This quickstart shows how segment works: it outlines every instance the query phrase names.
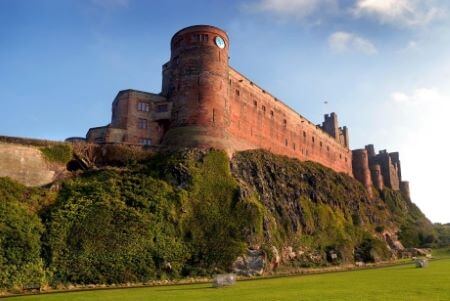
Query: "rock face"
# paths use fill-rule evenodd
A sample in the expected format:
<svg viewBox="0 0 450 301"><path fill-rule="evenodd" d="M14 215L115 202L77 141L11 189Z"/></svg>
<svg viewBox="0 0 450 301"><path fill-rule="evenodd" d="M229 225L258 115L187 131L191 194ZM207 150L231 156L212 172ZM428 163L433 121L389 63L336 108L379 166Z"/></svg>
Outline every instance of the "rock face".
<svg viewBox="0 0 450 301"><path fill-rule="evenodd" d="M263 275L266 264L266 257L264 253L261 249L256 250L248 249L246 254L238 257L234 263L232 268L235 273L239 275L250 276Z"/></svg>
<svg viewBox="0 0 450 301"><path fill-rule="evenodd" d="M0 142L0 177L9 177L27 186L40 186L48 184L54 181L59 175L65 171L65 166L61 166L57 164L51 164L46 161L38 147L16 144Z"/></svg>

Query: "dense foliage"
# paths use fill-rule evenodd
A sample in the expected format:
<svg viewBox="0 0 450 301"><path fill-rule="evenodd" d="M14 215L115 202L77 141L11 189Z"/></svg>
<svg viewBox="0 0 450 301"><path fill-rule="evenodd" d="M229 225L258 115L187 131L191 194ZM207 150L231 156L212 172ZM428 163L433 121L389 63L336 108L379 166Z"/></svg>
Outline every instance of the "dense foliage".
<svg viewBox="0 0 450 301"><path fill-rule="evenodd" d="M422 245L427 243L434 231L419 209L398 193L386 190L376 200L369 199L363 187L353 179L311 162L303 162L258 151L240 153L230 162L225 153L218 151L187 150L175 153L161 153L135 160L113 160L113 165L76 173L72 177L57 184L58 189L26 188L7 179L0 179L0 288L27 287L42 284L76 283L80 284L140 282L149 280L211 274L228 270L235 259L249 246L261 246L270 260L274 256L272 246L279 250L288 245L312 255L308 257L300 257L292 263L296 266L326 265L330 251L339 255L335 263L357 260L374 261L391 256L380 233L387 229L399 229L401 237L407 245Z"/></svg>
<svg viewBox="0 0 450 301"><path fill-rule="evenodd" d="M27 191L24 187L6 178L0 178L0 288L8 287L11 288L21 288L23 284L39 286L44 280L45 275L44 268L40 255L40 237L43 231L43 226L37 215L30 211L30 208L26 205Z"/></svg>
<svg viewBox="0 0 450 301"><path fill-rule="evenodd" d="M450 223L444 224L443 224L438 223L434 225L438 239L438 247L450 247Z"/></svg>
<svg viewBox="0 0 450 301"><path fill-rule="evenodd" d="M69 162L72 158L72 148L70 144L64 143L65 144L60 143L62 144L53 144L48 146L42 147L40 149L42 153L47 160L51 162L61 163L65 164Z"/></svg>

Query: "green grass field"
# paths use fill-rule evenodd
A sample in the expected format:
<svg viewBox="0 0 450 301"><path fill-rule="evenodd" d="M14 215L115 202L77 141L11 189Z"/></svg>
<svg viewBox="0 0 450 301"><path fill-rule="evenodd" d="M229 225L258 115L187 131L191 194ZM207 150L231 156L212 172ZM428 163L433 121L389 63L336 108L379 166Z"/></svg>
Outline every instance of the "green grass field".
<svg viewBox="0 0 450 301"><path fill-rule="evenodd" d="M187 301L194 300L198 301L207 300L237 300L241 301L252 300L264 301L287 300L387 300L418 300L423 301L442 300L450 300L450 258L430 262L429 268L418 269L412 264L385 268L313 275L277 278L238 282L235 286L221 289L211 288L210 284L202 284L140 288L104 290L62 293L10 298L15 301L23 300L27 301L38 300L53 301L110 300L127 301L136 300Z"/></svg>

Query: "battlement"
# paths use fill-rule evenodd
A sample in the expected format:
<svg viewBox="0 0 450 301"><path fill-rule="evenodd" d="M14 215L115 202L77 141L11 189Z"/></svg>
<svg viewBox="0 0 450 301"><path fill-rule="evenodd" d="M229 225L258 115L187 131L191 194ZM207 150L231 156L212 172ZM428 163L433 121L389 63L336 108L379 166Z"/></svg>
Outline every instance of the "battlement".
<svg viewBox="0 0 450 301"><path fill-rule="evenodd" d="M376 189L381 190L385 187L395 190L402 190L402 182L400 158L398 151L390 153L386 150L380 150L378 154L375 153L374 145L370 144L365 146L365 148L360 150L354 150L352 154L359 156L359 160L354 161L353 171L356 178L360 181L367 187L369 184L366 175L370 173L370 186L374 186ZM409 195L409 185L406 181L403 188ZM366 154L368 159L360 157L362 153ZM356 175L358 172L358 178Z"/></svg>

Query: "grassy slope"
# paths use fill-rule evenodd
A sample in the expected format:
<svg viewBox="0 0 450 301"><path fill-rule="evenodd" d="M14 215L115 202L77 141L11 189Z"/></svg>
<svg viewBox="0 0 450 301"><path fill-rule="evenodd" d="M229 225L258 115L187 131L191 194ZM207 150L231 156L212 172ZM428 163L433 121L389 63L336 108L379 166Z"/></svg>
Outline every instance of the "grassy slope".
<svg viewBox="0 0 450 301"><path fill-rule="evenodd" d="M186 301L193 300L199 301L206 300L239 300L243 301L258 300L384 300L450 300L450 259L436 261L431 262L429 267L425 269L418 269L411 265L400 266L378 269L316 275L268 279L239 282L236 286L224 289L214 289L208 284L116 290L95 291L45 295L14 298L13 300L44 300L49 301L70 300L118 300L122 301L141 300L175 301L180 300Z"/></svg>

